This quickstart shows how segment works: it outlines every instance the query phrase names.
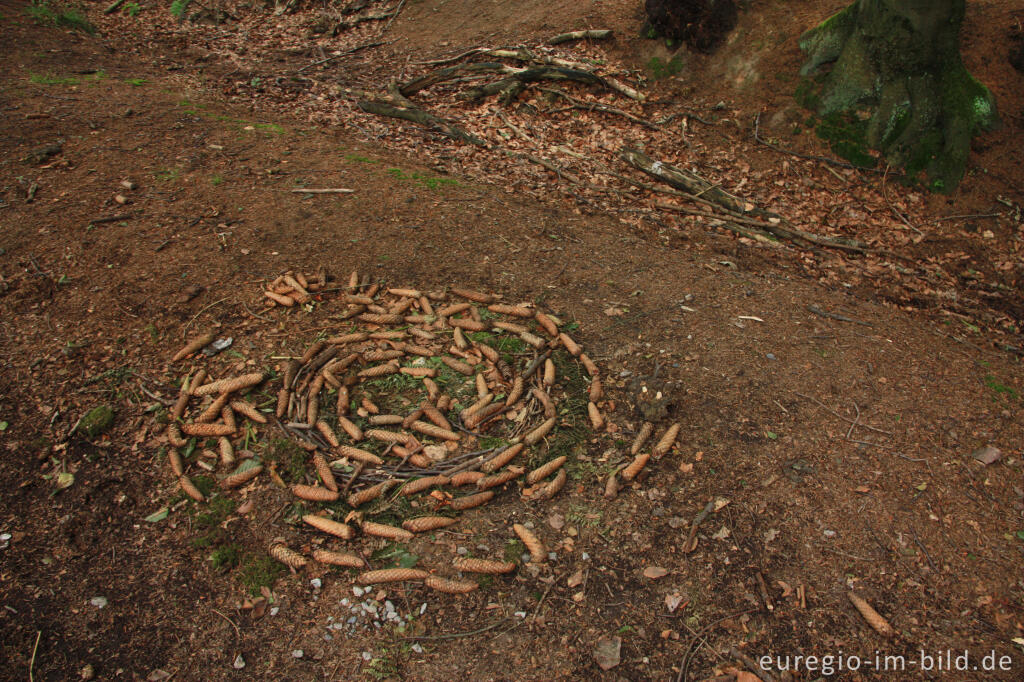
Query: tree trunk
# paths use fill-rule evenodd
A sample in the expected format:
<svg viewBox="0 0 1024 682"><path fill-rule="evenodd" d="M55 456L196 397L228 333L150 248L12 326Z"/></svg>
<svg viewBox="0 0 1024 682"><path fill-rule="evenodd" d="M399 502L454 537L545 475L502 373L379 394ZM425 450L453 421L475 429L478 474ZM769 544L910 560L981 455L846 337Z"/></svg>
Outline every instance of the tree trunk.
<svg viewBox="0 0 1024 682"><path fill-rule="evenodd" d="M853 4L801 36L800 47L810 56L802 71L804 75L821 74L825 65L831 65L831 70L817 78L821 90L806 102L826 118L849 114L856 130L862 133L865 146L881 151L889 164L904 167L911 178L925 170L933 190L951 192L963 177L972 135L997 123L994 100L987 88L971 76L962 63L959 50L959 33L965 11L965 0L856 0Z"/></svg>

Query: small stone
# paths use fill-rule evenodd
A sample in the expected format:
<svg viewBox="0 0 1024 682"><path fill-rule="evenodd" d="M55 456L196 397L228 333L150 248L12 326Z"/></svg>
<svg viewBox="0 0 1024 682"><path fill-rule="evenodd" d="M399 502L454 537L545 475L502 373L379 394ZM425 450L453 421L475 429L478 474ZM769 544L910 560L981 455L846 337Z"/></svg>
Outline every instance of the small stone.
<svg viewBox="0 0 1024 682"><path fill-rule="evenodd" d="M320 578L314 578L309 581L314 590L319 590L322 586L322 582Z"/></svg>
<svg viewBox="0 0 1024 682"><path fill-rule="evenodd" d="M233 663L233 667L239 671L245 667L246 663L242 655L238 654L235 658Z"/></svg>
<svg viewBox="0 0 1024 682"><path fill-rule="evenodd" d="M353 593L356 597L361 597L364 593L364 589L358 586L354 586L352 589Z"/></svg>
<svg viewBox="0 0 1024 682"><path fill-rule="evenodd" d="M832 530L824 530L822 534L826 537L831 538L836 536L836 532Z"/></svg>
<svg viewBox="0 0 1024 682"><path fill-rule="evenodd" d="M100 609L105 608L108 604L108 599L102 596L98 596L90 599L90 604Z"/></svg>
<svg viewBox="0 0 1024 682"><path fill-rule="evenodd" d="M465 547L461 546L457 548L456 553L461 556L464 556L468 554L468 549Z"/></svg>
<svg viewBox="0 0 1024 682"><path fill-rule="evenodd" d="M368 662L372 660L373 656L372 652L368 651L363 651L361 655L363 660Z"/></svg>
<svg viewBox="0 0 1024 682"><path fill-rule="evenodd" d="M304 651L301 649L296 649L291 652L292 657L296 659L301 659L304 655Z"/></svg>

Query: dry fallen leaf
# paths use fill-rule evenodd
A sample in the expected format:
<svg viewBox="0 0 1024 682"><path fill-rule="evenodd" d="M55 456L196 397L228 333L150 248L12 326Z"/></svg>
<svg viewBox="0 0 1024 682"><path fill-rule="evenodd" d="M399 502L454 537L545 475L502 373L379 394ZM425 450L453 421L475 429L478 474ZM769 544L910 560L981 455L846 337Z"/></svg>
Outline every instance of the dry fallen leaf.
<svg viewBox="0 0 1024 682"><path fill-rule="evenodd" d="M668 570L662 567L652 566L648 566L643 571L644 577L654 580L659 579L669 574Z"/></svg>
<svg viewBox="0 0 1024 682"><path fill-rule="evenodd" d="M596 644L593 654L595 660L602 670L609 670L620 664L620 658L622 639L618 636L601 637Z"/></svg>
<svg viewBox="0 0 1024 682"><path fill-rule="evenodd" d="M567 579L567 583L568 587L573 588L578 587L583 581L583 571L579 570Z"/></svg>

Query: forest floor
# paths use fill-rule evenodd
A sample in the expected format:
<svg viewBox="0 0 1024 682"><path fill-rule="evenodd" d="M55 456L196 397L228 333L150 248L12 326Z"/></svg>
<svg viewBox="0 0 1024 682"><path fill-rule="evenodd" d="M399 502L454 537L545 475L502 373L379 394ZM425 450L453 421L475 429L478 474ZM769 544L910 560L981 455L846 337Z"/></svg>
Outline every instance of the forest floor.
<svg viewBox="0 0 1024 682"><path fill-rule="evenodd" d="M333 32L343 16L312 2L285 14L236 2L194 5L179 23L163 5L90 3L84 10L97 35L56 25L36 6L0 0L0 434L0 677L11 679L496 679L788 679L777 657L818 656L793 679L814 679L857 656L864 666L844 678L937 677L935 658L969 652L968 669L948 672L949 679L1020 679L1024 665L1024 372L1021 367L1024 263L1024 77L1008 60L1021 45L1023 12L1001 1L969 2L963 51L966 65L996 96L1004 126L977 139L964 183L949 197L898 183L893 172L858 170L808 157L834 158L795 99L800 60L796 37L841 4L749 2L731 39L713 55L697 55L639 37L638 3L422 1L368 5L348 18L398 6L400 13ZM356 589L358 572L315 563L293 572L267 555L277 541L305 555L330 544L300 519L314 509L264 474L239 489L213 493L216 440L191 442L186 464L208 495L202 503L186 498L168 464L167 415L184 376L202 369L219 378L261 369L271 378L247 396L271 413L278 376L315 341L351 330L345 287L353 270L381 285L443 293L462 286L554 315L599 367L605 424L593 429L583 409L588 378L562 348L553 395L565 397L554 436L532 449L531 465L558 455L559 434L573 434L562 492L542 502L513 480L450 527L396 542L365 536L347 544L375 569L400 563L447 576L460 555L513 560L513 573L476 578L478 589L465 595L441 595L417 580ZM466 79L440 83L408 97L483 141L466 145L427 127L367 113L357 106L470 50L514 45L586 66L646 94L645 102L593 85L540 82L507 101L465 98ZM693 172L743 200L806 231L866 245L856 252L736 233L736 216L679 196L621 159L624 145ZM606 481L626 463L652 393L659 394L654 438L675 422L681 429L672 448L609 496ZM263 290L287 271L328 274L331 281L305 305L269 307ZM248 424L234 447L285 470L288 440L272 425ZM177 349L204 331L233 341L222 353L170 362ZM512 523L530 526L550 553L542 563L524 560ZM544 46L553 34L583 28L612 28L614 39ZM414 515L434 502L443 511L460 492L442 488L401 508ZM883 636L854 608L850 593L865 599L895 630ZM101 406L113 408L113 423L90 433L81 417ZM531 347L494 338L512 363L532 360ZM303 454L286 483L316 481ZM878 670L887 655L904 657L905 670ZM374 512L394 515L397 496Z"/></svg>

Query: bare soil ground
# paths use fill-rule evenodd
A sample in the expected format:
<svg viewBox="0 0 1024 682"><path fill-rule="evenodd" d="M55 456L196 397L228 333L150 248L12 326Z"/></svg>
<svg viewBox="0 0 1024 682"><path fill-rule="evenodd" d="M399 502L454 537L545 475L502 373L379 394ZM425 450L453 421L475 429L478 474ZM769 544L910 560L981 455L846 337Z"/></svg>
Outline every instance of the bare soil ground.
<svg viewBox="0 0 1024 682"><path fill-rule="evenodd" d="M663 45L635 37L641 21L634 3L410 2L381 36L383 19L337 34L319 33L317 6L290 15L226 2L227 20L177 23L161 5L104 17L102 3L87 6L99 36L38 24L7 0L1 3L0 150L0 628L4 678L15 679L433 679L749 679L760 656L906 655L905 677L934 678L914 665L922 652L1009 656L1011 669L952 671L949 679L1019 679L1024 668L1024 485L1021 346L1023 77L1007 61L1023 14L1005 2L971 2L965 32L965 62L995 92L1005 126L980 138L963 186L947 197L778 152L752 138L753 116L762 111L762 135L792 152L827 155L794 103L799 33L843 3L749 3L734 38L713 56L678 54L678 73ZM522 501L517 482L451 528L402 546L432 571L459 553L518 557L510 524L531 523L555 558L486 580L469 596L443 596L409 582L355 597L350 572L308 568L293 574L266 560L268 543L279 537L306 553L320 540L293 521L291 494L263 478L216 509L184 499L167 465L162 412L186 369L202 366L221 377L256 366L274 371L320 336L340 330L341 296L324 293L310 307L265 308L263 286L285 270L314 271L321 266L341 283L355 270L389 285L439 290L462 285L559 314L602 369L610 428L591 435L568 461L569 485L550 502ZM650 95L645 105L604 98L646 120L690 112L655 131L591 113L539 115L552 106L527 92L506 113L532 144L505 126L489 104L467 106L448 89L420 99L488 140L549 157L584 180L579 185L525 160L460 145L423 128L359 112L352 96L423 71L413 62L450 57L478 45L535 44L564 29L615 28L615 42L572 47ZM619 142L636 142L822 234L857 238L900 257L848 255L738 238L711 220L656 210L657 195L599 178L601 164L628 172L613 156ZM641 383L670 397L658 428L680 423L678 445L610 500L603 495L606 476L629 459ZM234 339L231 351L184 366L168 362L184 341L207 329ZM111 430L91 438L72 427L98 404L116 410ZM896 630L891 638L875 633L847 598L851 591L865 598ZM352 603L371 598L403 615L403 627L352 612ZM388 42L301 72L297 69L375 39ZM239 550L237 565L215 566L210 555L229 544ZM618 664L605 671L594 652L619 643ZM354 194L305 196L296 187L354 188ZM711 502L693 550L684 552L693 521ZM986 445L1003 455L987 467L970 456ZM264 454L274 436L261 430L251 448ZM866 666L849 679L886 676Z"/></svg>

